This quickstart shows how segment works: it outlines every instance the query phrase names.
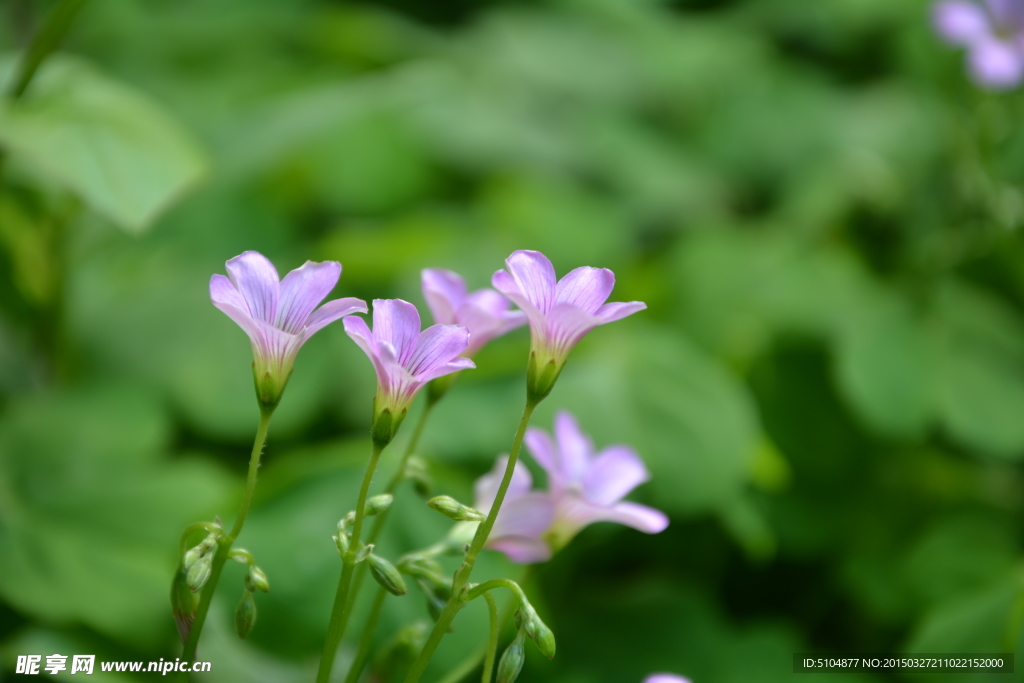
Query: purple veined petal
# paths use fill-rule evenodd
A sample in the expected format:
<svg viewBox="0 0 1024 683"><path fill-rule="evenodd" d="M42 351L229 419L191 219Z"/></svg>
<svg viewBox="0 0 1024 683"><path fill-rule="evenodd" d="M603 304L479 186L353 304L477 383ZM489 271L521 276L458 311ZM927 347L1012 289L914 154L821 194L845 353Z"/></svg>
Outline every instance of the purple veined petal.
<svg viewBox="0 0 1024 683"><path fill-rule="evenodd" d="M524 441L531 455L538 464L544 469L548 476L548 488L554 491L560 490L564 485L565 477L561 470L560 461L557 450L550 436L546 431L535 428L529 428L525 434Z"/></svg>
<svg viewBox="0 0 1024 683"><path fill-rule="evenodd" d="M211 300L215 305L223 303L234 307L241 310L246 316L251 317L248 310L248 306L244 298L226 276L219 274L215 274L211 276L209 291Z"/></svg>
<svg viewBox="0 0 1024 683"><path fill-rule="evenodd" d="M280 283L280 287L275 326L287 332L294 334L306 325L307 320L320 303L336 285L343 269L340 263L333 261L317 263L307 261L301 267L288 273Z"/></svg>
<svg viewBox="0 0 1024 683"><path fill-rule="evenodd" d="M677 675L666 673L658 673L648 676L643 683L691 683L690 679L685 678Z"/></svg>
<svg viewBox="0 0 1024 683"><path fill-rule="evenodd" d="M237 324L242 328L253 342L255 344L257 339L262 333L262 325L266 324L256 320L249 315L247 311L235 305L228 303L214 300L213 302L216 307L227 315Z"/></svg>
<svg viewBox="0 0 1024 683"><path fill-rule="evenodd" d="M525 492L513 496L507 494L490 535L496 540L503 537L512 536L530 538L538 538L548 531L555 517L555 503L549 494L539 492Z"/></svg>
<svg viewBox="0 0 1024 683"><path fill-rule="evenodd" d="M471 293L461 302L460 307L471 306L476 309L485 314L495 318L501 318L505 313L509 311L510 303L506 297L494 290L489 288L484 288Z"/></svg>
<svg viewBox="0 0 1024 683"><path fill-rule="evenodd" d="M458 322L469 330L469 342L463 355L471 356L488 342L504 333L507 329L507 325L504 319L467 302L460 307L457 316Z"/></svg>
<svg viewBox="0 0 1024 683"><path fill-rule="evenodd" d="M250 314L255 318L270 324L275 324L280 284L278 274L274 266L267 258L255 251L247 251L242 254L227 261L226 266L230 280L245 299Z"/></svg>
<svg viewBox="0 0 1024 683"><path fill-rule="evenodd" d="M548 342L553 353L558 357L567 356L574 346L590 331L605 322L596 316L582 309L567 303L559 303L554 306L547 316L547 324Z"/></svg>
<svg viewBox="0 0 1024 683"><path fill-rule="evenodd" d="M1024 53L1012 45L999 40L992 39L978 41L972 45L968 53L968 62L970 71L975 81L980 85L995 89L1007 89L1016 86L1024 77Z"/></svg>
<svg viewBox="0 0 1024 683"><path fill-rule="evenodd" d="M647 308L647 306L644 302L636 301L631 302L615 302L607 304L599 308L596 315L600 320L602 325L619 320Z"/></svg>
<svg viewBox="0 0 1024 683"><path fill-rule="evenodd" d="M573 270L559 281L556 288L555 303L571 304L591 314L595 314L608 298L615 284L615 277L611 270L601 268L581 267Z"/></svg>
<svg viewBox="0 0 1024 683"><path fill-rule="evenodd" d="M379 347L364 319L357 317L345 317L343 323L346 334L363 350L373 365L378 379L378 383L386 386L386 381L390 373L390 368L380 356Z"/></svg>
<svg viewBox="0 0 1024 683"><path fill-rule="evenodd" d="M519 564L534 564L551 560L552 552L550 547L543 539L520 537L501 537L488 542L487 547L503 553L513 562Z"/></svg>
<svg viewBox="0 0 1024 683"><path fill-rule="evenodd" d="M452 271L443 269L424 269L421 273L422 290L436 324L454 324L459 322L456 317L456 311L466 298L466 287L462 278Z"/></svg>
<svg viewBox="0 0 1024 683"><path fill-rule="evenodd" d="M314 311L308 318L305 324L305 338L308 338L325 326L343 317L356 313L366 313L368 309L365 302L357 298L348 297L330 301Z"/></svg>
<svg viewBox="0 0 1024 683"><path fill-rule="evenodd" d="M469 341L469 331L461 325L434 325L419 333L414 349L402 359L404 364L412 375L417 377L426 376L458 357L467 348Z"/></svg>
<svg viewBox="0 0 1024 683"><path fill-rule="evenodd" d="M445 364L437 366L432 370L416 377L416 381L420 384L424 384L440 377L467 369L475 369L476 365L471 359L460 357L453 360Z"/></svg>
<svg viewBox="0 0 1024 683"><path fill-rule="evenodd" d="M590 502L607 506L618 502L638 485L650 479L649 472L636 452L625 446L611 446L599 453L590 466L582 483L583 496Z"/></svg>
<svg viewBox="0 0 1024 683"><path fill-rule="evenodd" d="M558 447L559 461L559 468L563 477L563 481L569 484L581 483L590 465L593 454L593 445L589 438L581 431L576 420L572 414L563 410L556 415L554 431Z"/></svg>
<svg viewBox="0 0 1024 683"><path fill-rule="evenodd" d="M509 273L524 296L542 313L546 313L554 303L556 287L556 277L554 268L549 259L540 252L525 250L515 252L506 259L506 265Z"/></svg>
<svg viewBox="0 0 1024 683"><path fill-rule="evenodd" d="M492 286L518 306L527 318L534 336L540 335L545 339L547 335L547 326L545 314L535 306L526 295L522 292L512 276L503 270L499 270L492 276Z"/></svg>
<svg viewBox="0 0 1024 683"><path fill-rule="evenodd" d="M420 333L420 317L414 305L399 299L392 299L382 300L378 299L373 301L373 335L375 340L391 344L397 355L398 359L403 365L415 350Z"/></svg>
<svg viewBox="0 0 1024 683"><path fill-rule="evenodd" d="M474 507L483 512L488 512L496 496L508 462L509 455L503 455L497 459L491 471L477 479L474 486ZM506 501L510 498L529 492L532 486L532 477L526 467L517 460L506 496Z"/></svg>
<svg viewBox="0 0 1024 683"><path fill-rule="evenodd" d="M936 31L939 35L952 44L966 46L990 37L992 33L989 16L981 6L969 0L945 0L935 5L932 12L932 21Z"/></svg>
<svg viewBox="0 0 1024 683"><path fill-rule="evenodd" d="M588 502L570 490L562 495L557 502L557 511L555 525L563 536L570 537L583 528L595 522L608 521L624 525L649 534L658 533L668 527L668 517L663 513L650 507L630 502L621 502L609 507Z"/></svg>

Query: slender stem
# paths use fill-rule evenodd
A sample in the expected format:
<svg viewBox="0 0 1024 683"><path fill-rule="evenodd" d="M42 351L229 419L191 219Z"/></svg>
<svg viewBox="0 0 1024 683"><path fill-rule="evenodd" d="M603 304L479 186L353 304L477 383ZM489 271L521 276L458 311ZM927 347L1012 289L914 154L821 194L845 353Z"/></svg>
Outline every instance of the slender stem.
<svg viewBox="0 0 1024 683"><path fill-rule="evenodd" d="M382 608L386 597L388 593L383 587L379 587L364 628L356 655L345 679L345 683L356 683L367 660L373 639L373 635L377 626Z"/></svg>
<svg viewBox="0 0 1024 683"><path fill-rule="evenodd" d="M452 588L452 596L441 613L423 649L411 668L406 678L406 683L418 683L430 660L458 612L466 601L463 589L469 581L477 556L483 547L492 528L510 484L527 426L538 401L528 399L510 450L508 464L494 501L486 519L480 524L467 552L463 563L454 577Z"/></svg>
<svg viewBox="0 0 1024 683"><path fill-rule="evenodd" d="M272 411L261 411L261 416L250 459L245 492L238 516L230 534L219 539L216 552L213 559L211 575L203 589L193 624L184 647L182 658L185 662L194 660L199 639L222 568L229 555L233 543L241 531L251 503L261 456L266 439ZM185 673L182 679L187 681L189 674Z"/></svg>
<svg viewBox="0 0 1024 683"><path fill-rule="evenodd" d="M384 447L375 443L359 492L349 550L343 555L343 568L340 576L324 646L316 679L317 683L327 683L352 607L348 597L355 567L355 557L359 547L359 541L363 525L366 499L373 474Z"/></svg>
<svg viewBox="0 0 1024 683"><path fill-rule="evenodd" d="M32 38L19 64L19 68L7 94L13 99L19 98L25 91L39 67L50 53L57 47L80 9L87 0L62 0L54 6Z"/></svg>
<svg viewBox="0 0 1024 683"><path fill-rule="evenodd" d="M466 602L471 601L483 595L488 595L490 591L499 588L506 588L512 591L518 598L524 604L528 602L524 593L518 584L510 579L502 578L496 578L484 582L473 587L466 595Z"/></svg>
<svg viewBox="0 0 1024 683"><path fill-rule="evenodd" d="M494 665L500 632L500 623L497 604L493 596L488 592L484 594L487 603L490 620L490 631L481 681L481 683L490 683L492 673Z"/></svg>

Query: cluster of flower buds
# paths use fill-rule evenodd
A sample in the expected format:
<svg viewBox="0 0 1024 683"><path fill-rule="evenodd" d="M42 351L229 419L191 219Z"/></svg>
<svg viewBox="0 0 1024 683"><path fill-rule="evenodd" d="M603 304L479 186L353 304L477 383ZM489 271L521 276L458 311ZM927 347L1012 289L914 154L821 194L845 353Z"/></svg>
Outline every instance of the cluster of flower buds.
<svg viewBox="0 0 1024 683"><path fill-rule="evenodd" d="M516 625L533 640L543 655L549 659L554 658L556 646L553 633L539 617L530 603L524 601L516 615Z"/></svg>
<svg viewBox="0 0 1024 683"><path fill-rule="evenodd" d="M356 516L355 510L349 512L338 522L337 535L331 537L343 558L349 552L351 545L351 536ZM363 516L374 516L385 512L393 502L393 495L388 493L373 496L366 500ZM366 557L365 553L369 552L366 547L361 546L357 551L357 562L362 561ZM360 558L359 553L364 553Z"/></svg>
<svg viewBox="0 0 1024 683"><path fill-rule="evenodd" d="M218 541L222 534L216 531L212 531L204 538L202 542L185 553L182 560L182 567L186 574L186 584L191 592L195 593L201 590L208 580L212 571L212 562L218 545Z"/></svg>

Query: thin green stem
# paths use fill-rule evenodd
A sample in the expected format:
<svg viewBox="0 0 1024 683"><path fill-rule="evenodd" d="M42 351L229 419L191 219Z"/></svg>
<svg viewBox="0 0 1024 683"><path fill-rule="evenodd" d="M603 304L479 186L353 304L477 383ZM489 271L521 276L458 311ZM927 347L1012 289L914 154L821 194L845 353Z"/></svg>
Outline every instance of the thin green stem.
<svg viewBox="0 0 1024 683"><path fill-rule="evenodd" d="M356 683L366 663L373 640L373 636L376 629L385 599L388 593L383 587L379 587L364 628L356 655L345 679L345 683Z"/></svg>
<svg viewBox="0 0 1024 683"><path fill-rule="evenodd" d="M250 459L245 492L238 516L230 534L219 539L216 552L213 559L211 575L203 589L193 624L185 644L182 659L186 661L194 661L198 643L205 621L224 563L228 558L234 541L240 533L249 510L256 481L261 456L267 435L272 411L262 411ZM185 673L182 680L188 680L189 674Z"/></svg>
<svg viewBox="0 0 1024 683"><path fill-rule="evenodd" d="M537 405L538 401L528 399L511 447L507 467L492 506L485 521L480 524L467 552L463 563L454 577L452 588L452 595L439 617L423 649L411 668L406 678L406 683L417 683L456 615L466 601L465 588L469 581L476 559L483 547L493 526L510 484L514 470L529 421Z"/></svg>
<svg viewBox="0 0 1024 683"><path fill-rule="evenodd" d="M495 660L500 632L500 623L497 604L493 596L489 592L484 594L488 606L490 621L490 630L483 670L481 679L481 683L490 683Z"/></svg>
<svg viewBox="0 0 1024 683"><path fill-rule="evenodd" d="M528 602L524 592L516 582L505 578L496 578L484 582L475 586L467 592L465 601L469 602L483 595L487 595L489 591L499 588L506 588L512 591L518 598L524 604Z"/></svg>
<svg viewBox="0 0 1024 683"><path fill-rule="evenodd" d="M62 0L54 6L32 38L21 60L15 77L11 82L8 92L11 99L17 99L24 93L39 67L50 53L57 47L69 28L75 17L87 0Z"/></svg>
<svg viewBox="0 0 1024 683"><path fill-rule="evenodd" d="M324 646L316 679L317 683L328 683L338 647L344 634L346 625L351 612L352 604L348 598L355 566L355 558L359 548L359 541L365 516L365 505L370 484L378 461L385 447L375 443L359 492L349 550L343 555L343 568L340 576Z"/></svg>

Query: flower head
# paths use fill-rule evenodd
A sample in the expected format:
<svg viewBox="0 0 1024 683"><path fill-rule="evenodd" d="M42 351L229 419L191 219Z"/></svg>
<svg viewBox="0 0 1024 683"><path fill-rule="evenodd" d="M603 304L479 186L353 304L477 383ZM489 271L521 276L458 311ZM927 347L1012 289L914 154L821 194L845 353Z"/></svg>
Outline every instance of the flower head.
<svg viewBox="0 0 1024 683"><path fill-rule="evenodd" d="M967 48L969 73L978 85L995 89L1006 89L1017 85L1024 77L1024 2L1020 0L986 0L981 4L968 0L942 0L933 6L933 23L938 33L950 43Z"/></svg>
<svg viewBox="0 0 1024 683"><path fill-rule="evenodd" d="M527 318L522 311L510 310L509 300L492 289L484 288L468 294L464 280L457 274L449 270L439 269L424 269L421 274L423 294L433 315L435 323L464 325L469 331L469 344L462 354L469 358L488 342L524 324Z"/></svg>
<svg viewBox="0 0 1024 683"><path fill-rule="evenodd" d="M689 679L669 673L656 673L658 674L653 674L645 679L643 683L691 683Z"/></svg>
<svg viewBox="0 0 1024 683"><path fill-rule="evenodd" d="M519 306L525 314L531 329L531 355L528 376L528 391L532 400L539 401L548 395L572 348L593 328L625 317L646 308L644 302L605 303L614 286L614 274L609 269L584 267L575 269L557 281L552 263L540 251L515 251L506 261L507 271L499 270L492 278L493 286Z"/></svg>
<svg viewBox="0 0 1024 683"><path fill-rule="evenodd" d="M566 411L560 411L555 420L554 439L545 431L533 427L526 432L525 442L531 454L547 473L549 491L555 503L555 520L546 535L555 550L561 548L583 528L596 521L612 521L649 533L659 533L667 527L668 520L665 514L653 508L622 500L634 488L649 479L649 473L636 452L623 445L610 446L596 455L592 442L580 429L574 417Z"/></svg>
<svg viewBox="0 0 1024 683"><path fill-rule="evenodd" d="M555 502L546 492L532 491L532 478L527 468L517 461L509 487L490 534L485 547L505 553L514 563L527 564L543 562L551 558L552 551L544 537L554 521L555 513ZM485 514L490 511L508 463L508 455L498 458L493 469L487 474L477 480L474 489L475 496L474 507Z"/></svg>
<svg viewBox="0 0 1024 683"><path fill-rule="evenodd" d="M373 328L372 332L362 318L351 317L345 320L345 331L360 347L373 363L377 377L377 394L374 400L374 440L385 445L393 438L413 399L422 386L434 379L460 370L476 367L470 359L459 357L468 346L469 332L461 325L434 325L420 332L420 317L414 305L398 299L373 301Z"/></svg>
<svg viewBox="0 0 1024 683"><path fill-rule="evenodd" d="M267 258L255 251L248 251L226 262L227 276L215 274L210 279L210 294L213 304L238 324L250 337L254 356L253 368L257 394L262 408L271 410L277 405L292 371L296 355L307 339L327 324L350 314L367 310L365 302L355 298L346 298L329 301L321 307L316 307L338 282L342 269L341 264L331 261L316 263L308 261L301 267L292 271L281 281L274 266Z"/></svg>

